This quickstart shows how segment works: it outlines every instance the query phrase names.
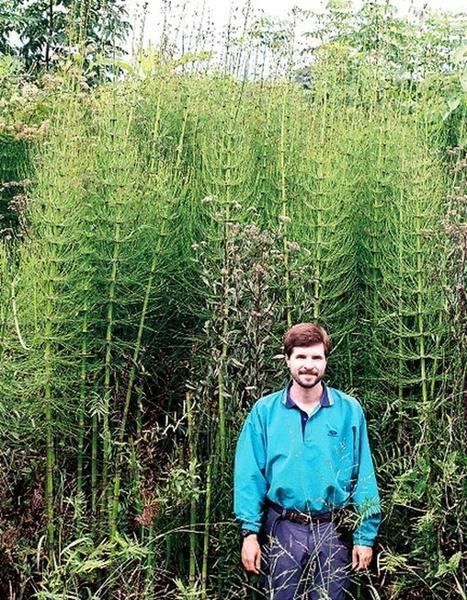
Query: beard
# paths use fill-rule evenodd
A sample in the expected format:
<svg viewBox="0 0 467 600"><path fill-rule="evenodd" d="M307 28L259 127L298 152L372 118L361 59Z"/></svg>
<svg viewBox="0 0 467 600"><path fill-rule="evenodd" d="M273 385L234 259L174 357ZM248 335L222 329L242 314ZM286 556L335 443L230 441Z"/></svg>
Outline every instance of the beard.
<svg viewBox="0 0 467 600"><path fill-rule="evenodd" d="M311 389L313 388L321 382L324 374L320 376L320 375L313 373L303 373L296 376L292 375L293 380L301 387L305 389ZM299 377L305 375L312 375L316 376L316 380L314 382L310 383L305 383L299 379Z"/></svg>

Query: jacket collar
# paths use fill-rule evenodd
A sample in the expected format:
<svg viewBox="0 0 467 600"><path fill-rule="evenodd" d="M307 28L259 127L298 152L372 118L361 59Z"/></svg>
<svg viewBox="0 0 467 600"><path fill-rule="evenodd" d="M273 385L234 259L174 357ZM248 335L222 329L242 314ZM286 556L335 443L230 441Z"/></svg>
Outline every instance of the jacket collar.
<svg viewBox="0 0 467 600"><path fill-rule="evenodd" d="M327 385L322 380L323 388L323 392L321 397L320 402L321 407L328 407L333 405L333 401L332 396L329 389ZM286 387L284 391L284 397L283 401L284 405L288 408L292 408L297 406L291 397L290 393L290 389L292 385L293 381L291 380Z"/></svg>

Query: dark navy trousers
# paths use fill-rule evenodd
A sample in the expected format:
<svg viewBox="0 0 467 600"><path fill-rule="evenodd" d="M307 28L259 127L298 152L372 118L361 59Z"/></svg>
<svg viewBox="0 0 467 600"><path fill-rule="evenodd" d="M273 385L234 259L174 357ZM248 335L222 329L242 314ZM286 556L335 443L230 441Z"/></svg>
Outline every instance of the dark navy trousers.
<svg viewBox="0 0 467 600"><path fill-rule="evenodd" d="M347 593L350 585L351 555L351 545L345 541L332 522L302 524L283 519L274 509L268 508L261 535L262 539L262 570L260 584L267 600L343 600L351 598Z"/></svg>

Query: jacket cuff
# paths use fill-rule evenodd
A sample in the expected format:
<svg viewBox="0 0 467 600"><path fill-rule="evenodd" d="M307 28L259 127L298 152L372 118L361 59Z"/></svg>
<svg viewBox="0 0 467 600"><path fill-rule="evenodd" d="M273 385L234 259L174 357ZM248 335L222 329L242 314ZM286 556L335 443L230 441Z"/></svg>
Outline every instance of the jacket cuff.
<svg viewBox="0 0 467 600"><path fill-rule="evenodd" d="M354 535L353 540L354 545L370 547L373 547L374 544L374 540L370 540L362 538L358 537L360 536L355 536Z"/></svg>
<svg viewBox="0 0 467 600"><path fill-rule="evenodd" d="M353 533L353 541L354 545L358 545L372 547L374 543L378 530L379 524L381 520L381 513L376 513L362 519L362 520Z"/></svg>
<svg viewBox="0 0 467 600"><path fill-rule="evenodd" d="M246 529L255 533L259 533L260 529L260 527L257 523L249 521L242 521L241 524L241 529Z"/></svg>

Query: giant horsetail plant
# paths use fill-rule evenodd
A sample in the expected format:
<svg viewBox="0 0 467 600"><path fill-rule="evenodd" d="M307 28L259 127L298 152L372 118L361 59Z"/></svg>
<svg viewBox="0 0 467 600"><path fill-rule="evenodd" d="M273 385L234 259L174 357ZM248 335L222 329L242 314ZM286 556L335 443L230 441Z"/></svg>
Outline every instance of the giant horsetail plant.
<svg viewBox="0 0 467 600"><path fill-rule="evenodd" d="M237 220L233 213L233 205L241 205L248 196L248 184L251 179L249 171L251 163L248 159L250 149L246 133L241 126L244 116L242 108L242 98L245 84L227 81L216 90L219 95L231 88L231 98L217 98L222 101L223 108L209 126L201 139L203 156L203 180L206 200L215 207L214 214L218 229L213 231L214 243L217 243L222 257L222 267L220 273L219 292L222 298L219 358L217 378L218 419L219 427L217 441L221 464L225 464L227 457L226 402L226 387L225 378L227 363L231 292L229 280L233 266L230 262L231 231L233 222Z"/></svg>
<svg viewBox="0 0 467 600"><path fill-rule="evenodd" d="M143 337L157 268L161 260L161 253L168 231L168 223L171 217L175 197L183 193L183 188L186 183L180 170L181 158L184 145L184 139L188 114L188 107L184 106L184 114L182 130L177 144L175 166L169 169L161 160L155 149L155 142L159 137L160 108L158 103L155 122L153 128L153 153L148 166L147 186L141 191L153 205L158 224L158 229L154 226L152 233L155 239L141 306L139 320L125 395L123 410L117 436L118 445L122 447L129 413L130 404L136 379L138 365L142 351ZM112 537L116 532L116 524L120 487L120 477L122 454L117 451L116 458L113 495L111 503L111 512L110 529Z"/></svg>
<svg viewBox="0 0 467 600"><path fill-rule="evenodd" d="M12 284L15 290L12 298L15 327L24 337L22 344L24 355L22 360L25 372L31 374L28 363L37 375L29 382L31 406L23 408L33 419L38 418L37 409L40 405L43 411L45 458L45 508L47 527L47 543L49 558L54 559L57 543L54 481L56 477L56 443L62 448L66 445L66 433L73 432L73 413L70 409L68 391L74 389L75 383L70 367L76 357L74 343L79 335L69 309L78 302L71 284L76 276L79 233L82 218L79 197L82 183L79 174L79 159L71 150L76 142L76 136L82 132L73 101L66 101L64 110L56 112L57 125L48 145L37 158L38 163L37 176L31 191L33 199L28 208L27 217L28 229L26 242L19 248L12 271ZM57 132L63 127L66 135L58 139ZM47 164L55 164L55 169L43 168ZM34 395L43 399L39 405ZM15 352L13 344L9 352Z"/></svg>
<svg viewBox="0 0 467 600"><path fill-rule="evenodd" d="M59 309L60 296L74 295L67 285L68 266L67 251L71 251L76 242L74 225L72 221L77 211L71 204L80 191L77 156L72 154L71 160L64 160L59 171L59 178L50 181L46 171L42 171L38 181L37 193L42 212L40 216L41 223L37 229L44 245L48 248L44 253L45 263L45 302L42 308L44 351L43 349L45 414L46 422L46 505L48 524L47 528L48 536L49 556L52 557L55 545L54 532L54 483L55 457L54 398L58 391L54 381L57 374L54 355L60 352L60 343L57 339L64 320L69 318L64 310ZM74 110L69 110L64 120L64 127L69 128L70 136L76 135ZM68 150L67 139L61 148L55 139L55 147L57 154L52 158L57 162L64 159L64 155ZM65 180L74 173L78 183L71 193ZM66 344L66 336L61 342Z"/></svg>
<svg viewBox="0 0 467 600"><path fill-rule="evenodd" d="M87 111L77 110L77 118L80 118L87 129L82 132L82 137L88 141L84 148L73 148L80 163L81 196L79 200L82 212L82 232L80 237L79 260L74 286L81 303L76 307L80 323L79 378L79 401L77 413L78 427L77 456L76 504L75 509L77 518L82 519L89 507L94 514L96 510L97 486L97 416L91 409L91 399L95 391L96 360L95 356L96 346L95 342L96 330L96 305L94 271L95 265L95 231L99 228L98 214L93 203L93 196L89 192L89 181L94 181L94 170L93 157L94 145L90 136ZM90 463L90 502L88 502L88 467ZM87 457L87 446L90 441L91 457ZM87 436L91 427L91 441Z"/></svg>
<svg viewBox="0 0 467 600"><path fill-rule="evenodd" d="M190 203L194 185L196 185L190 165L195 158L196 148L196 121L200 114L194 109L198 94L191 84L189 78L175 78L168 72L162 71L160 76L165 82L166 86L160 86L159 81L147 82L145 86L149 99L154 94L157 99L155 113L150 104L146 107L149 129L154 137L151 143L143 147L150 175L146 192L159 206L159 229L154 231L156 235L150 273L146 288L148 294L155 276L160 279L162 273L171 278L170 270L174 269L172 277L184 281L183 285L187 285L186 277L190 258L183 257L188 249L191 255L192 236L189 229L197 226L197 222L191 219L190 212L193 207ZM172 552L172 536L168 535L166 539L168 557ZM154 526L152 522L148 529L148 540L154 539ZM158 317L163 319L163 311L172 303L164 301ZM162 281L164 293L170 295L166 282ZM156 576L150 575L149 587L153 585ZM184 290L184 296L188 302L189 287ZM144 127L144 120L137 127ZM153 571L152 564L147 574ZM140 314L143 320L145 310ZM154 128L150 125L154 118ZM172 243L167 244L168 238Z"/></svg>
<svg viewBox="0 0 467 600"><path fill-rule="evenodd" d="M298 117L305 132L294 159L297 166L294 175L293 196L289 213L291 221L289 228L291 239L294 243L291 266L294 284L293 289L294 320L314 320L328 324L334 335L337 358L331 362L334 367L332 377L345 377L347 368L338 373L337 365L343 361L350 347L348 337L355 326L356 303L351 290L355 284L355 265L356 261L351 221L349 215L352 204L351 185L352 165L349 159L355 142L353 135L359 124L354 113L348 110L342 84L345 75L333 66L334 55L341 55L341 50L337 47L320 56L316 69L320 75L319 81L312 93L301 99L294 99L294 105L299 109Z"/></svg>
<svg viewBox="0 0 467 600"><path fill-rule="evenodd" d="M112 391L111 387L113 336L115 324L115 312L117 277L119 277L119 266L121 246L123 242L122 235L124 197L121 193L121 177L129 174L128 170L121 172L119 168L113 169L114 164L120 168L118 157L127 165L127 143L133 115L133 107L131 107L127 125L124 130L124 136L118 135L116 127L118 123L117 116L111 110L109 135L110 143L107 152L112 162L103 174L105 178L104 183L105 189L109 190L108 197L109 220L113 225L112 229L110 266L106 316L105 347L103 398L103 429L102 452L102 479L101 500L102 512L105 512L110 494L108 490L108 471L110 466L111 454L110 408ZM123 141L123 147L118 143ZM110 108L114 109L114 102Z"/></svg>
<svg viewBox="0 0 467 600"><path fill-rule="evenodd" d="M104 184L110 188L108 203L110 217L109 221L113 224L111 247L110 271L106 317L105 351L103 399L104 408L103 421L104 428L103 435L102 497L103 512L109 510L109 524L111 535L115 534L114 527L115 509L108 482L108 471L110 467L111 455L110 404L112 393L111 387L112 369L112 355L115 320L114 310L116 301L117 279L120 275L119 270L121 247L124 242L122 235L123 215L123 208L125 201L125 180L130 179L131 170L120 170L122 161L128 167L128 142L133 118L134 106L131 102L129 114L125 116L128 122L124 124L123 136L121 131L117 133L116 125L123 126L118 121L116 114L112 111L110 121L110 143L109 154L112 160L118 155L119 160L115 160L116 171L113 164L103 174L107 179ZM120 444L123 438L123 434L118 437ZM115 487L119 486L116 477ZM112 110L116 106L112 101Z"/></svg>
<svg viewBox="0 0 467 600"><path fill-rule="evenodd" d="M237 94L242 94L242 88L226 79L216 83L214 89L216 93L224 95L222 100L211 92L215 102L227 103L225 98L230 96L228 118L224 127L218 127L217 118L226 119L222 113L211 123L204 123L206 133L199 132L205 171L202 175L201 189L204 195L208 192L204 205L210 210L211 222L200 245L211 259L213 265L206 265L201 272L212 294L205 313L209 324L209 331L218 335L218 339L212 338L213 349L206 348L208 380L202 387L202 396L196 403L207 408L195 413L200 420L197 429L205 422L209 433L203 445L197 444L198 452L207 452L206 483L203 509L205 520L201 561L201 587L203 598L207 595L210 529L219 517L218 512L211 513L225 495L212 486L212 481L222 477L222 462L220 449L224 446L226 455L231 456L232 448L229 432L232 415L232 405L234 380L229 376L236 361L234 357L228 357L225 351L227 340L223 334L227 330L230 346L238 335L237 328L240 315L238 301L234 294L236 281L242 271L236 255L238 230L247 214L245 210L253 199L251 192L252 180L249 135L248 131L239 132L240 124L245 125L243 107L238 103ZM219 420L215 427L210 427L212 410L210 398L214 395L222 401L218 403ZM234 93L225 94L231 87ZM225 537L221 530L219 539ZM200 387L193 383L195 391ZM225 398L230 402L226 407ZM221 378L218 371L222 368Z"/></svg>
<svg viewBox="0 0 467 600"><path fill-rule="evenodd" d="M405 93L385 93L379 95L368 121L368 132L364 148L379 159L370 165L378 168L373 174L368 169L368 158L362 162L362 183L369 201L363 206L366 216L360 242L368 258L362 265L363 283L367 289L365 304L366 320L370 327L365 334L365 347L373 353L365 374L367 382L374 389L365 393L372 411L384 406L383 428L395 435L402 453L378 444L376 449L382 477L388 477L387 489L393 489L393 478L396 473L393 510L405 511L396 505L417 504L428 493L427 483L429 464L426 459L426 453L431 444L425 437L428 414L433 410L443 377L439 371L443 358L442 323L445 319L442 295L443 284L440 278L433 276L435 265L443 263L438 215L443 213L443 189L445 184L438 156L429 156L426 122L423 115L407 116L406 107L410 100ZM407 486L416 478L418 482L417 489L410 492Z"/></svg>
<svg viewBox="0 0 467 600"><path fill-rule="evenodd" d="M151 294L152 266L156 250L150 251L157 219L164 215L164 199L158 204L149 192L150 188L143 186L137 174L142 173L142 165L138 158L138 145L132 134L136 91L132 89L128 108L111 94L103 94L95 155L95 176L106 201L95 207L99 222L95 243L95 264L101 269L96 274L97 293L101 293L97 325L102 333L102 397L98 413L94 411L93 438L93 463L97 465L96 456L97 438L95 434L96 417L101 416L103 425L100 498L102 514L108 514L109 526L113 531L116 502L108 480L111 475L111 458L115 451L114 487L118 479L120 447L124 436L128 410L136 375L131 365L127 374L120 378L120 370L124 365L125 355L130 351L138 362L147 308ZM122 407L118 401L124 385L128 391L124 394ZM112 110L110 124L105 110L110 103ZM113 425L118 414L120 426ZM94 475L93 496L97 490ZM94 195L94 202L98 202L99 196ZM101 273L108 273L103 280Z"/></svg>

